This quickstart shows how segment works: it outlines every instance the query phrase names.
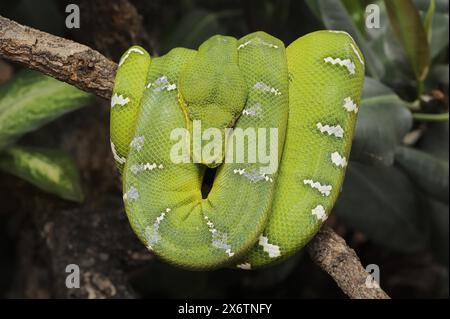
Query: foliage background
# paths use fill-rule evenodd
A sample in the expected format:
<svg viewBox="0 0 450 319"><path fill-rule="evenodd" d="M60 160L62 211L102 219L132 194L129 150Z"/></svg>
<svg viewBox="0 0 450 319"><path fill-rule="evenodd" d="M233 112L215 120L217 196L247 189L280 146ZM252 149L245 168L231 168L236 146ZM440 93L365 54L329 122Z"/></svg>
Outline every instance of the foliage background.
<svg viewBox="0 0 450 319"><path fill-rule="evenodd" d="M350 163L342 194L328 223L355 249L363 264L376 264L380 267L382 287L393 297L448 297L449 208L448 203L448 91L449 69L448 59L449 1L404 0L384 1L344 0L293 1L288 0L230 1L183 0L179 1L130 1L141 15L146 35L137 41L155 55L161 55L178 46L194 48L210 36L219 33L239 37L257 30L263 30L281 39L287 44L306 33L326 28L344 30L353 36L365 55L367 74ZM0 134L0 168L6 173L0 174L1 203L0 220L0 296L54 296L53 292L33 295L33 283L20 284L32 264L21 265L21 256L24 252L22 227L38 233L44 231L29 225L29 207L21 204L31 192L34 199L48 204L54 211L69 210L73 207L89 207L98 198L91 191L108 179L111 183L101 188L109 197L94 207L102 214L120 214L120 184L113 170L112 155L78 151L87 138L76 134L91 136L90 143L99 143L91 147L103 148L108 128L107 110L94 117L93 109L105 108L102 102L42 76L21 71L21 67L0 60ZM310 261L302 250L287 262L264 270L248 273L225 270L210 272L189 272L176 269L153 258L126 267L127 279L140 295L150 297L344 297L336 285ZM0 14L24 24L93 46L116 61L127 46L112 48L98 40L106 30L110 33L114 23L106 16L93 18L89 12L89 5L81 1L82 27L78 30L69 30L64 27L66 1L47 0L39 1L21 0L0 3ZM380 10L380 29L368 29L365 24L365 6L372 3L377 4ZM80 204L65 201L41 191L14 177L9 177L10 172L46 191L73 201L84 202ZM92 28L94 18L102 22L100 31ZM69 115L63 115L90 103L88 108ZM62 139L55 137L75 125L71 134L65 132ZM62 178L54 179L54 169L60 169ZM125 39L118 44L130 46L133 39ZM80 134L86 122L91 123L86 132ZM42 269L51 267L43 261ZM39 108L38 117L31 111ZM110 1L108 5L113 8L116 1ZM52 120L51 124L37 130ZM113 231L105 227L104 232Z"/></svg>

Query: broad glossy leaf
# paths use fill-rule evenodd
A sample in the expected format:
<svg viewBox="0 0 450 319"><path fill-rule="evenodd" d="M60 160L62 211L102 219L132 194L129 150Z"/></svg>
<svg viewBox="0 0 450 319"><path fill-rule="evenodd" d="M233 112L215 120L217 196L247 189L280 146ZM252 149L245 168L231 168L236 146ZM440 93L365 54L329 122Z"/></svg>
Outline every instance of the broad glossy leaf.
<svg viewBox="0 0 450 319"><path fill-rule="evenodd" d="M64 199L81 202L83 199L78 171L72 159L66 153L55 150L13 146L0 153L0 170L19 177L47 192L55 194Z"/></svg>
<svg viewBox="0 0 450 319"><path fill-rule="evenodd" d="M430 226L430 247L436 259L443 264L448 266L449 262L449 206L445 204L428 197L422 198L422 206L428 217Z"/></svg>
<svg viewBox="0 0 450 319"><path fill-rule="evenodd" d="M441 13L448 13L449 9L449 1L447 0L436 0L436 10L434 11ZM413 0L414 4L417 8L417 9L422 11L426 11L429 7L430 0Z"/></svg>
<svg viewBox="0 0 450 319"><path fill-rule="evenodd" d="M426 247L428 235L427 225L424 221L424 217L419 208L418 201L413 185L405 174L394 167L377 167L351 162L349 166L347 174L341 194L334 209L335 213L349 226L364 233L370 239L377 243L402 252L414 252Z"/></svg>
<svg viewBox="0 0 450 319"><path fill-rule="evenodd" d="M437 57L441 53L443 49L447 48L449 43L449 14L439 13L435 13L432 23L432 34L430 47L431 53L431 58L433 59Z"/></svg>
<svg viewBox="0 0 450 319"><path fill-rule="evenodd" d="M403 146L399 146L396 151L395 158L396 162L410 177L419 188L434 198L439 200L448 204L449 200L449 163L424 152L419 150Z"/></svg>
<svg viewBox="0 0 450 319"><path fill-rule="evenodd" d="M411 112L405 107L404 103L393 91L376 80L366 77L361 104L358 115L355 134L351 154L351 159L366 163L379 164L388 166L394 164L394 156L396 147L400 144L403 137L411 128L413 123Z"/></svg>
<svg viewBox="0 0 450 319"><path fill-rule="evenodd" d="M419 140L418 144L418 148L425 152L434 156L445 162L449 162L449 121L443 122L429 123L428 127L423 137Z"/></svg>
<svg viewBox="0 0 450 319"><path fill-rule="evenodd" d="M361 0L341 0L344 5L347 11L351 17L361 34L365 35L366 31L365 30L365 8L367 4L367 1Z"/></svg>
<svg viewBox="0 0 450 319"><path fill-rule="evenodd" d="M353 22L349 14L340 0L318 0L318 6L323 22L327 29L338 30L342 30L348 32L353 37L363 53L365 57L367 72L374 78L380 79L384 73L383 66L373 53L371 48L367 42Z"/></svg>
<svg viewBox="0 0 450 319"><path fill-rule="evenodd" d="M12 144L25 133L35 130L62 115L86 105L91 100L92 96L68 84L61 82L37 72L29 71L23 71L18 74L10 81L6 84L0 87L0 150Z"/></svg>
<svg viewBox="0 0 450 319"><path fill-rule="evenodd" d="M385 71L380 81L392 88L401 89L409 89L413 88L414 92L417 83L412 69L406 56L405 52L398 42L387 17L386 9L383 2L378 3L380 10L380 28L376 28L368 29L369 36L371 39L369 43L376 57L383 66Z"/></svg>
<svg viewBox="0 0 450 319"><path fill-rule="evenodd" d="M415 88L417 84L414 72L411 66L404 50L399 44L391 27L389 25L384 35L380 39L383 49L378 52L386 71L381 81L388 86L393 89L404 92L408 88Z"/></svg>
<svg viewBox="0 0 450 319"><path fill-rule="evenodd" d="M444 0L446 7L444 5L443 1L434 1L426 0L424 1L414 1L421 14L424 21L424 26L427 33L428 41L430 45L430 51L431 59L435 59L442 51L442 50L448 46L449 40L449 23L448 4L448 0ZM436 6L432 6L434 2Z"/></svg>
<svg viewBox="0 0 450 319"><path fill-rule="evenodd" d="M422 81L425 79L428 72L430 60L430 50L425 29L422 22L419 12L411 0L397 0L393 1L385 0L385 4L391 24L398 38L404 49L416 76L417 81Z"/></svg>
<svg viewBox="0 0 450 319"><path fill-rule="evenodd" d="M424 25L425 31L427 35L428 42L430 43L432 35L432 27L433 19L436 7L436 1L434 0L430 0L430 2L426 15L425 14Z"/></svg>

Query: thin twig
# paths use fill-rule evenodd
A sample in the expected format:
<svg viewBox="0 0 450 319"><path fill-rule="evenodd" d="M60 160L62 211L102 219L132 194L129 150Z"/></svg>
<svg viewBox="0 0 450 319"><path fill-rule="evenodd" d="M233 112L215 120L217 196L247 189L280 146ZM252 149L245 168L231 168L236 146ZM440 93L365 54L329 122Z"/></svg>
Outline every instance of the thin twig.
<svg viewBox="0 0 450 319"><path fill-rule="evenodd" d="M82 89L107 99L111 96L117 64L108 59L96 51L84 45L21 25L4 17L0 16L0 56L19 63ZM344 240L329 228L323 227L308 246L308 250L313 260L317 264L333 278L341 289L351 298L389 298L381 288L367 288L366 283L367 275L354 251L346 245Z"/></svg>
<svg viewBox="0 0 450 319"><path fill-rule="evenodd" d="M442 121L448 121L449 119L449 113L432 114L430 113L412 113L412 115L415 120L422 121L435 121L433 122Z"/></svg>

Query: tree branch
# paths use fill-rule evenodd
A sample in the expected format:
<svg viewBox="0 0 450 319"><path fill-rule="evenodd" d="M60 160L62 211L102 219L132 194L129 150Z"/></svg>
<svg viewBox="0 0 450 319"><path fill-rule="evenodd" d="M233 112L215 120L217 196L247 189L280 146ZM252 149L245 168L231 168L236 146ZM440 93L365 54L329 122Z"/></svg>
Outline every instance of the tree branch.
<svg viewBox="0 0 450 319"><path fill-rule="evenodd" d="M112 91L117 64L108 59L98 52L84 45L24 26L0 16L0 56L23 64L29 68L34 69L104 98L109 99ZM307 247L312 260L317 264L333 278L341 289L351 298L374 298L381 299L390 297L380 288L367 288L365 283L368 275L361 264L353 249L347 246L342 238L327 227L323 227Z"/></svg>
<svg viewBox="0 0 450 319"><path fill-rule="evenodd" d="M108 59L98 52L84 45L25 26L19 24L4 17L0 16L0 56L19 63L23 64L27 67L41 72L62 81L69 83L85 91L91 92L103 98L109 99L112 91L117 65L112 61Z"/></svg>
<svg viewBox="0 0 450 319"><path fill-rule="evenodd" d="M345 240L328 227L324 225L307 247L310 256L315 263L332 277L345 294L354 299L388 299L389 297L376 283L371 281L372 289L365 284L369 274L365 270L362 265L354 250L347 246Z"/></svg>

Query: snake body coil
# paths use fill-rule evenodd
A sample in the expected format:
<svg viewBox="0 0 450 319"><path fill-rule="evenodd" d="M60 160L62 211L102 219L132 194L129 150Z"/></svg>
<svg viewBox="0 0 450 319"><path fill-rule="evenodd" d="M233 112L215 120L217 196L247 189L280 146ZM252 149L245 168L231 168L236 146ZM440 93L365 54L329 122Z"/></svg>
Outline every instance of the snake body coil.
<svg viewBox="0 0 450 319"><path fill-rule="evenodd" d="M341 188L349 155L364 76L364 61L361 53L350 35L339 31L319 31L301 37L285 48L281 41L263 32L256 32L237 40L231 37L215 36L206 41L196 51L177 47L164 56L152 59L143 48L136 46L129 49L120 60L111 102L111 146L116 163L122 174L125 207L131 226L142 242L164 260L188 269L211 269L231 266L250 270L284 259L302 247L313 237L332 209ZM232 143L224 143L230 136L250 149L255 145L266 145L240 159L236 149L231 149L232 161L224 160ZM203 199L201 189L207 167L217 167L213 185L207 197ZM223 129L231 127L236 134L240 128L244 136L234 135ZM207 128L221 128L220 134L208 133ZM199 144L195 142L196 135L203 138ZM256 153L259 160L251 160ZM182 159L174 162L174 155ZM202 129L195 128L199 122Z"/></svg>

